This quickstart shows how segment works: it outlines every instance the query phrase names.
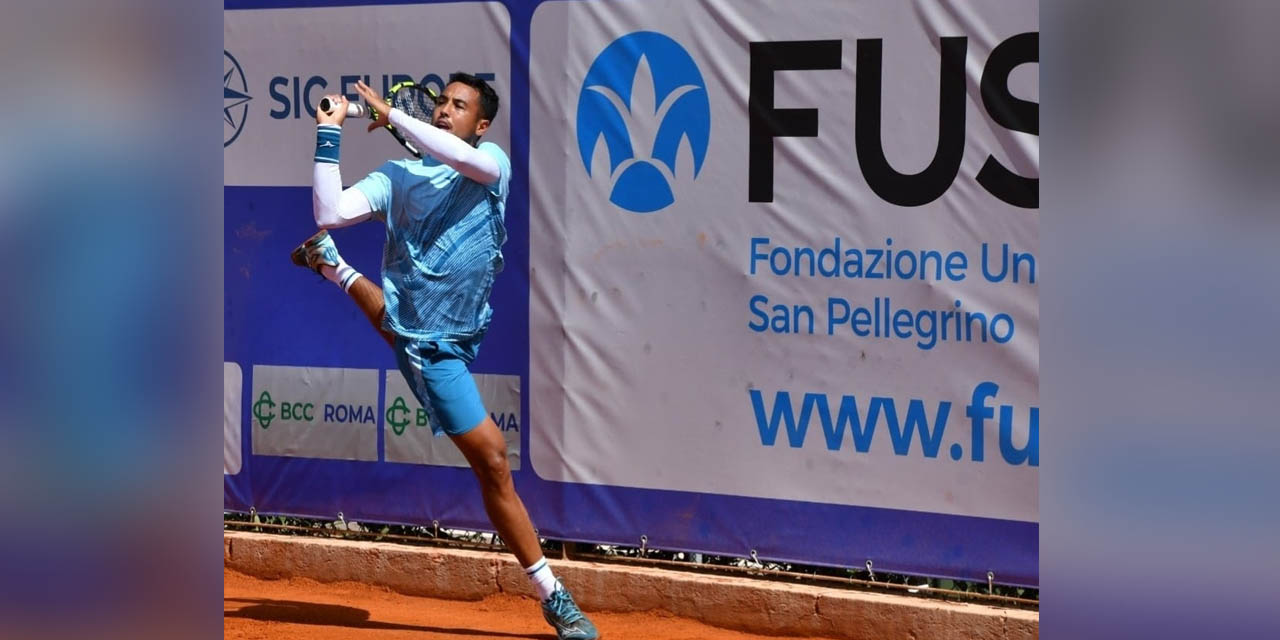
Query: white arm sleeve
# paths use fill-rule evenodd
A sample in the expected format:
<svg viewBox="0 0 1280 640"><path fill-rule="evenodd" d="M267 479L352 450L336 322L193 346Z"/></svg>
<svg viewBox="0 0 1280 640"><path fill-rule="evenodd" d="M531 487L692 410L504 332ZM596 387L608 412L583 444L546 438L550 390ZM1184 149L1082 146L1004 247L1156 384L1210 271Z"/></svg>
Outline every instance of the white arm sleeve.
<svg viewBox="0 0 1280 640"><path fill-rule="evenodd" d="M357 188L342 189L339 165L335 163L315 162L313 173L313 214L318 227L324 229L344 227L369 219L373 212L367 197Z"/></svg>
<svg viewBox="0 0 1280 640"><path fill-rule="evenodd" d="M388 115L389 121L423 152L452 167L466 177L487 186L496 183L500 177L500 168L497 161L490 155L477 149L456 136L409 116L399 109L392 109Z"/></svg>

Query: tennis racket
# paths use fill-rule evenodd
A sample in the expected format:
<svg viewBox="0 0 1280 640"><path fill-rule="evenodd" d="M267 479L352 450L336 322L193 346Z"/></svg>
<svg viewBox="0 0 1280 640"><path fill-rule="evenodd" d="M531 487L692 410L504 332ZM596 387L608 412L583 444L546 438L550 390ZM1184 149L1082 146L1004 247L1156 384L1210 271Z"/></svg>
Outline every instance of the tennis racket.
<svg viewBox="0 0 1280 640"><path fill-rule="evenodd" d="M402 82L391 87L385 99L392 108L397 108L413 118L429 123L440 95L431 88L411 82ZM362 104L348 103L347 113L348 117L367 117L376 120L380 114ZM386 128L397 141L416 158L422 158L421 152L392 125L387 123ZM318 108L326 113L331 113L334 105L327 97L319 101Z"/></svg>

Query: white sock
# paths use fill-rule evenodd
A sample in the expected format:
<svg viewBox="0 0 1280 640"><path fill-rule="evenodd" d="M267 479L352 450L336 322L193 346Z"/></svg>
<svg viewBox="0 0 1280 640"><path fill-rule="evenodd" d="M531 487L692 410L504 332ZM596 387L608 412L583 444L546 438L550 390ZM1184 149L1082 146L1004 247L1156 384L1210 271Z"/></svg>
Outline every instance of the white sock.
<svg viewBox="0 0 1280 640"><path fill-rule="evenodd" d="M544 557L525 570L538 594L539 601L545 601L556 591L562 588L559 582L550 569L549 565Z"/></svg>
<svg viewBox="0 0 1280 640"><path fill-rule="evenodd" d="M341 287L344 291L348 291L351 286L363 274L361 274L339 257L339 263L337 267L326 265L321 265L321 272L323 276Z"/></svg>

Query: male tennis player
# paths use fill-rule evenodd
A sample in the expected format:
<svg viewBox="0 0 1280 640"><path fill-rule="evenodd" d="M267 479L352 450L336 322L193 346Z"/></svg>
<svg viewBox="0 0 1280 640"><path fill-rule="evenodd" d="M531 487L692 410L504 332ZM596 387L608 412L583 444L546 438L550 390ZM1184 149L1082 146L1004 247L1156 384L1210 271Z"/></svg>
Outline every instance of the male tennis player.
<svg viewBox="0 0 1280 640"><path fill-rule="evenodd" d="M594 640L598 632L549 568L524 505L515 490L507 460L506 442L483 404L468 366L475 357L492 315L488 300L495 275L503 266L500 248L505 239L504 212L511 174L510 158L493 142L478 143L498 112L498 95L484 80L462 72L451 76L427 124L393 108L361 81L356 91L381 117L368 127L370 131L391 123L422 153L424 158L389 161L345 191L338 171L341 130L347 111L347 99L335 95L332 113L318 112L313 195L315 221L322 230L292 252L293 262L315 270L344 289L394 349L399 368L428 415L435 435L447 434L466 457L479 482L489 519L526 571L541 600L543 614L562 640ZM348 226L374 217L386 221L381 288L344 263L326 229Z"/></svg>

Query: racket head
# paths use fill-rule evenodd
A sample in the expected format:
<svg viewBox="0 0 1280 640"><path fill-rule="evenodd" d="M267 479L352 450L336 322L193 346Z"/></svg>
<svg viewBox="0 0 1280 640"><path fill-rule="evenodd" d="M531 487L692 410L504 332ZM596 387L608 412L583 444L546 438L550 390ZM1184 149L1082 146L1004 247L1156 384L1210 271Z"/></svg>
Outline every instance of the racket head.
<svg viewBox="0 0 1280 640"><path fill-rule="evenodd" d="M411 82L404 82L392 86L389 90L386 100L390 107L399 109L408 115L429 124L440 95L431 88ZM422 158L421 152L410 142L390 123L385 126L397 141L416 158Z"/></svg>

